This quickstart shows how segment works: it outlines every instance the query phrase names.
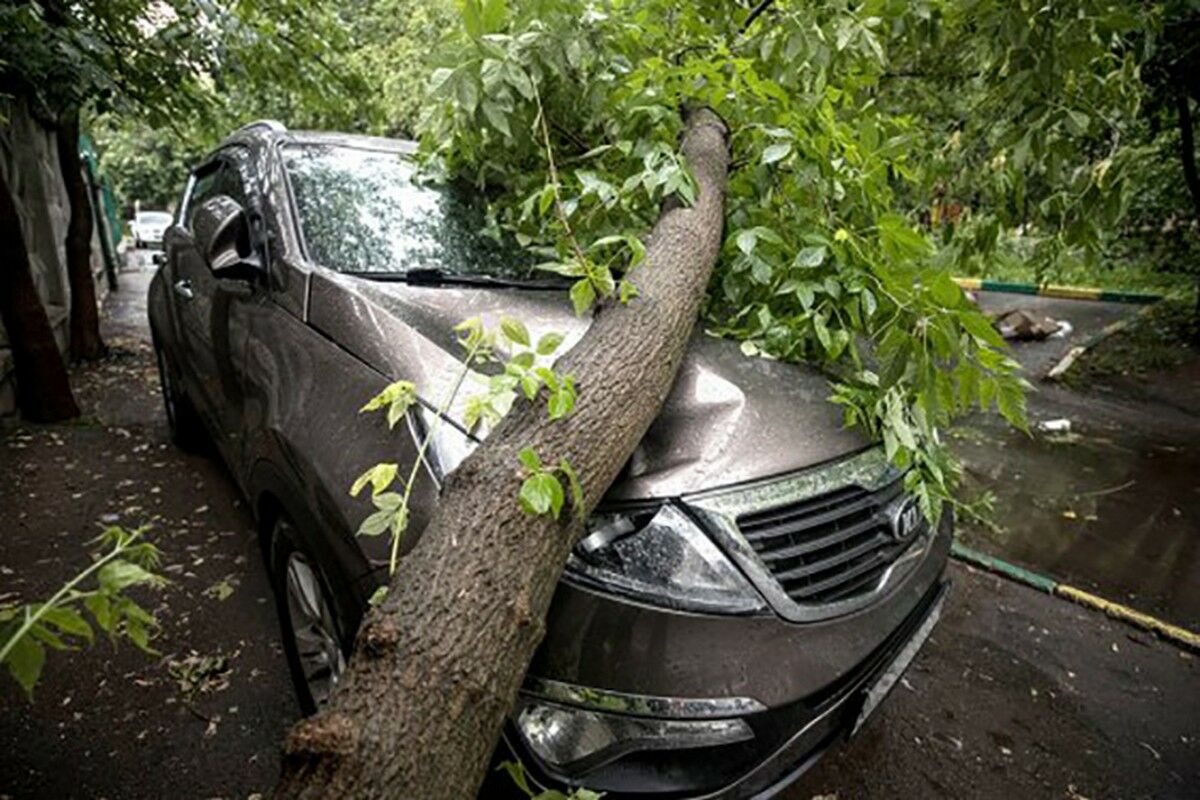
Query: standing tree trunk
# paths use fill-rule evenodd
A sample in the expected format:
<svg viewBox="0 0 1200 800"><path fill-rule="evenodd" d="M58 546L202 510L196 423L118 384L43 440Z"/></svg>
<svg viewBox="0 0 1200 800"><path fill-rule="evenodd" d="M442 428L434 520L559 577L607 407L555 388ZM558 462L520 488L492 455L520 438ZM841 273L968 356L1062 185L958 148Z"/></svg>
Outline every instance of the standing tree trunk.
<svg viewBox="0 0 1200 800"><path fill-rule="evenodd" d="M1185 180L1192 198L1194 207L1194 222L1200 225L1200 177L1197 173L1193 125L1188 94L1183 85L1178 85L1175 92L1176 108L1179 120L1181 143L1181 157ZM1197 293L1195 313L1194 338L1200 341L1200 273L1197 277Z"/></svg>
<svg viewBox="0 0 1200 800"><path fill-rule="evenodd" d="M94 360L103 357L106 349L100 336L98 307L91 265L91 247L93 228L92 210L87 183L83 177L78 147L79 137L79 111L74 110L64 115L55 128L57 147L61 170L70 203L70 217L65 242L65 248L70 295L69 332L71 359Z"/></svg>
<svg viewBox="0 0 1200 800"><path fill-rule="evenodd" d="M0 320L4 325L15 366L16 398L19 410L26 419L38 422L58 421L78 416L79 412L70 388L63 358L58 349L49 320L33 280L30 262L16 206L4 175L0 171L0 246L5 250L0 262Z"/></svg>
<svg viewBox="0 0 1200 800"><path fill-rule="evenodd" d="M512 707L532 656L544 633L546 611L571 548L582 532L581 516L595 507L653 421L672 387L720 248L728 161L727 128L713 112L703 109L688 114L682 148L700 189L693 207L668 206L648 237L645 264L634 276L640 295L627 305L610 304L599 310L589 331L556 368L577 377L581 401L572 416L550 422L543 407L518 402L485 441L448 479L435 515L393 579L385 603L369 612L357 638L355 653L327 708L292 728L285 745L284 771L275 793L280 797L410 798L459 800L475 796L505 717ZM526 515L515 501L523 477L516 454L529 445L548 463L567 459L583 481L584 506L560 520Z"/></svg>

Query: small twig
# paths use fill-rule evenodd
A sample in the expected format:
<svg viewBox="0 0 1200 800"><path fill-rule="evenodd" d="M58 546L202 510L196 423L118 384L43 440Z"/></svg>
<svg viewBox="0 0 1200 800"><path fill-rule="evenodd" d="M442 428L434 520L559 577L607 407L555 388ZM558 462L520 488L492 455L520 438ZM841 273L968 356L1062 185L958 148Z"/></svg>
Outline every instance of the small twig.
<svg viewBox="0 0 1200 800"><path fill-rule="evenodd" d="M558 175L553 153L546 116L540 98L540 93L535 85L534 89L535 101L537 105L538 118L543 136L545 150L548 162L548 170L554 193L556 213L568 239L581 265L586 264L586 258L575 236L571 227L561 200Z"/></svg>
<svg viewBox="0 0 1200 800"><path fill-rule="evenodd" d="M763 13L773 4L774 0L762 0L750 13L742 25L739 31L739 36L743 35L756 20Z"/></svg>
<svg viewBox="0 0 1200 800"><path fill-rule="evenodd" d="M1130 480L1120 485L1108 488L1079 494L1078 497L1089 497L1102 496L1119 492L1136 484L1136 480Z"/></svg>
<svg viewBox="0 0 1200 800"><path fill-rule="evenodd" d="M185 699L182 702L183 707L189 711L196 718L209 724L213 724L213 719L205 715L195 708L190 701Z"/></svg>

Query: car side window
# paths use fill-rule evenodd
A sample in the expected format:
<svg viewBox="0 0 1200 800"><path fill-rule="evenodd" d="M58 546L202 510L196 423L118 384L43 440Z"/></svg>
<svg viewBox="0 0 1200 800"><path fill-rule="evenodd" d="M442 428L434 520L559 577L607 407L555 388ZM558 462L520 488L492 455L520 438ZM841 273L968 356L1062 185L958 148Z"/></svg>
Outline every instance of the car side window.
<svg viewBox="0 0 1200 800"><path fill-rule="evenodd" d="M226 195L239 203L243 208L247 207L248 201L244 178L237 162L243 161L238 150L223 156L197 173L193 185L191 195L187 201L185 223L190 230L195 211L207 198L219 195Z"/></svg>
<svg viewBox="0 0 1200 800"><path fill-rule="evenodd" d="M222 167L218 165L196 175L192 184L192 191L186 203L184 223L190 230L196 209L201 205L203 201L216 194L217 179Z"/></svg>

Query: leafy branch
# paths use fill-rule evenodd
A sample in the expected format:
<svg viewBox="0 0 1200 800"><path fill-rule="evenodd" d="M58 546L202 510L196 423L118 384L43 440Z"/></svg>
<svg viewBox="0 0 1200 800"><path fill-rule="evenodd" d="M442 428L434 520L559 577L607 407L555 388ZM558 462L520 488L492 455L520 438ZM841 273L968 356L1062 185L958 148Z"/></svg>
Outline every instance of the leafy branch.
<svg viewBox="0 0 1200 800"><path fill-rule="evenodd" d="M0 661L31 698L45 664L45 649L66 650L94 641L93 627L79 610L81 606L91 615L93 623L115 640L123 636L145 652L155 653L149 644L157 628L157 619L125 594L136 585L159 589L167 580L155 573L161 554L153 544L140 540L148 528L142 527L130 531L111 525L94 541L109 549L72 578L45 602L22 605L0 605ZM96 582L90 590L80 588L94 577Z"/></svg>

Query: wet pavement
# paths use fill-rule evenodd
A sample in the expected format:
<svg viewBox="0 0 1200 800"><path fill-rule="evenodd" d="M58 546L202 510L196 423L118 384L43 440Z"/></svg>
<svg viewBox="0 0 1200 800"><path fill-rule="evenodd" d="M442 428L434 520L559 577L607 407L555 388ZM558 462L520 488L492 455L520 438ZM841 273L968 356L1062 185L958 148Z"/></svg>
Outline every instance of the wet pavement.
<svg viewBox="0 0 1200 800"><path fill-rule="evenodd" d="M1074 347L1118 320L1135 314L1143 307L1136 304L1067 299L989 291L975 292L978 304L983 311L993 316L1014 310L1023 310L1036 317L1047 317L1054 320L1068 322L1072 328L1063 335L1050 337L1044 340L1014 343L1013 353L1031 379L1041 378Z"/></svg>
<svg viewBox="0 0 1200 800"><path fill-rule="evenodd" d="M1200 625L1200 423L1187 435L1134 422L1132 409L1127 416L1057 417L1073 420L1070 433L1024 435L988 420L959 431L954 446L969 471L969 481L996 493L995 528L967 524L960 527L961 541L1075 586L1197 631Z"/></svg>
<svg viewBox="0 0 1200 800"><path fill-rule="evenodd" d="M32 705L8 682L0 692L0 798L243 798L269 790L277 770L279 741L297 712L280 649L273 602L249 514L224 470L210 456L185 454L169 443L146 329L144 297L149 271L123 272L121 290L106 303L105 330L113 357L72 374L86 417L70 425L16 427L0 434L0 502L10 526L0 548L0 597L47 595L86 560L86 543L101 519L154 523L171 587L146 599L164 623L156 657L100 641L88 651L52 654ZM915 797L1014 798L1186 798L1200 781L1200 659L1089 610L953 563L954 588L941 624L909 671L858 738L834 750L783 797L790 800ZM1072 418L1073 436L1029 438L984 420L955 438L973 484L997 487L1004 532L968 529L971 543L1186 624L1196 624L1198 610L1196 456L1200 427L1188 410L1045 389L1031 399L1034 418Z"/></svg>
<svg viewBox="0 0 1200 800"><path fill-rule="evenodd" d="M1159 393L1107 392L1100 386L1081 393L1036 379L1078 342L1120 318L1137 313L1143 306L982 292L980 306L990 312L1014 307L1073 323L1074 331L1064 339L1012 343L1013 353L1036 386L1029 396L1030 435L1011 429L994 415L975 417L951 433L952 447L964 462L968 490L995 494L994 526L967 523L959 527L963 542L1045 575L1194 630L1200 630L1200 393L1180 390L1168 398ZM1051 433L1037 429L1041 423L1064 424L1070 429Z"/></svg>

